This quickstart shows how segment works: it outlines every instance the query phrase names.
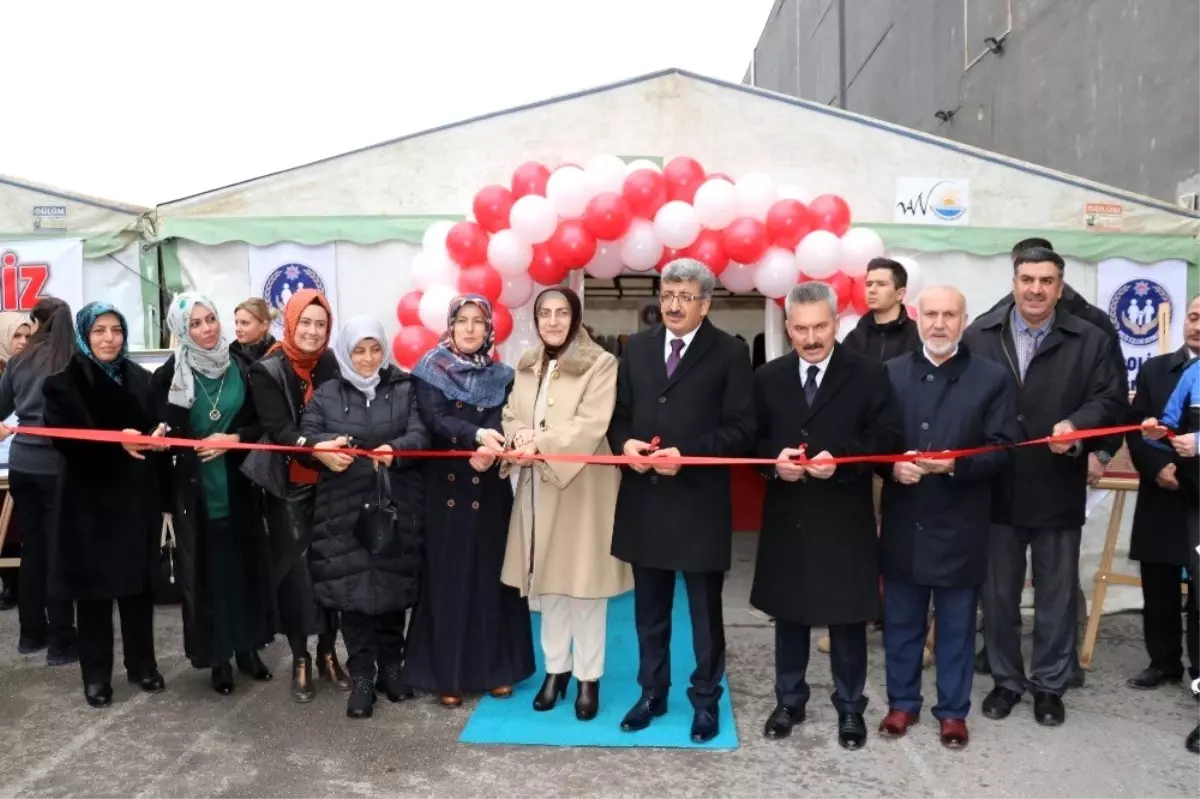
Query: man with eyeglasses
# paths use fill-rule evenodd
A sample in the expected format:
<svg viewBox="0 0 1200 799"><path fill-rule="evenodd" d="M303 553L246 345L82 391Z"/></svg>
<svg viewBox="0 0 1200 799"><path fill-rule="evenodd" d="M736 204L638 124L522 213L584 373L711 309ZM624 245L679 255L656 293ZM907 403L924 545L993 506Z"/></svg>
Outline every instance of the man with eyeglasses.
<svg viewBox="0 0 1200 799"><path fill-rule="evenodd" d="M717 279L703 263L687 258L674 260L663 269L660 296L663 324L630 336L619 367L617 399L608 434L612 450L630 457L663 458L661 465L632 464L622 468L611 554L633 566L639 657L638 681L643 693L621 723L622 731L638 732L666 713L670 678L671 619L677 572L682 572L688 600L696 665L687 694L694 710L690 739L700 744L719 734L718 709L725 667L725 643L721 602L724 577L731 564L733 508L729 467L673 465L669 459L684 456L743 457L753 446L754 429L751 364L747 346L707 320Z"/></svg>

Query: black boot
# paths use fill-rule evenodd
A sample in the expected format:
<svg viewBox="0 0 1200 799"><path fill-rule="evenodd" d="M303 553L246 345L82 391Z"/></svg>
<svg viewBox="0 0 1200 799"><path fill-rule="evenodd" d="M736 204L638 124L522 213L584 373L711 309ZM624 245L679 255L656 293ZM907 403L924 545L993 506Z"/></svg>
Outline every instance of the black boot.
<svg viewBox="0 0 1200 799"><path fill-rule="evenodd" d="M296 702L303 703L311 702L315 695L315 687L313 682L312 665L312 659L307 654L298 658L294 658L293 665L293 672L291 688L291 693Z"/></svg>
<svg viewBox="0 0 1200 799"><path fill-rule="evenodd" d="M266 682L273 679L273 675L261 659L257 651L247 653L235 653L235 660L239 672L255 681Z"/></svg>
<svg viewBox="0 0 1200 799"><path fill-rule="evenodd" d="M541 688L533 700L533 710L538 711L547 711L553 708L559 698L565 698L571 675L569 672L561 674L547 674Z"/></svg>
<svg viewBox="0 0 1200 799"><path fill-rule="evenodd" d="M211 680L213 689L219 694L226 696L231 695L235 689L233 670L229 663L226 663L212 668Z"/></svg>
<svg viewBox="0 0 1200 799"><path fill-rule="evenodd" d="M85 698L88 704L93 707L98 708L108 707L112 703L113 691L110 683L85 684Z"/></svg>
<svg viewBox="0 0 1200 799"><path fill-rule="evenodd" d="M590 721L597 715L599 707L599 683L597 679L590 681L578 681L578 691L575 703L575 715L579 721Z"/></svg>
<svg viewBox="0 0 1200 799"><path fill-rule="evenodd" d="M376 695L371 679L361 677L352 679L352 690L348 699L346 714L349 719L363 719L370 718L373 714L373 706L376 701Z"/></svg>
<svg viewBox="0 0 1200 799"><path fill-rule="evenodd" d="M412 688L404 683L402 679L402 666L398 664L390 664L380 669L376 684L376 690L384 693L390 702L396 703L413 698L414 692Z"/></svg>

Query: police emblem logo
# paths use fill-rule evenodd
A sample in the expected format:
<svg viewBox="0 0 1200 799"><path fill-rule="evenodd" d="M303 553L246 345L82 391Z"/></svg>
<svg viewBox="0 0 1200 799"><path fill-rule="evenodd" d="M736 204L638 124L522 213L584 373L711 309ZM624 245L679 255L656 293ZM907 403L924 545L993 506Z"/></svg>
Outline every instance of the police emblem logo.
<svg viewBox="0 0 1200 799"><path fill-rule="evenodd" d="M1144 346L1154 344L1159 339L1159 311L1163 304L1171 305L1171 298L1161 284L1148 279L1136 279L1125 283L1113 292L1108 311L1121 340L1132 346Z"/></svg>
<svg viewBox="0 0 1200 799"><path fill-rule="evenodd" d="M291 296L304 289L314 289L324 294L325 286L320 274L314 269L306 265L298 263L289 263L278 267L269 274L263 284L262 297L269 305L279 311L281 319L284 308Z"/></svg>

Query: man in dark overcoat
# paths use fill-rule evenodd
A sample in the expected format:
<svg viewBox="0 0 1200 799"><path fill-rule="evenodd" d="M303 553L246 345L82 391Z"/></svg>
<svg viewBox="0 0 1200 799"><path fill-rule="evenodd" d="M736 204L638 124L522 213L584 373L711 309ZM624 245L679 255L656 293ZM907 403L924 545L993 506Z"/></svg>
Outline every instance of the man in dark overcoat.
<svg viewBox="0 0 1200 799"><path fill-rule="evenodd" d="M680 467L664 461L662 466L639 464L622 467L611 554L634 566L635 614L640 656L638 679L643 694L621 722L623 731L640 731L666 712L670 678L670 635L676 572L682 572L689 603L696 662L688 695L695 711L690 735L695 742L708 741L719 733L717 708L725 666L725 643L721 602L724 577L731 564L732 524L731 474L727 466ZM630 457L745 456L753 446L754 421L751 362L747 346L706 319L717 280L700 261L679 259L664 267L659 293L664 323L630 337L619 367L617 397L608 435L612 450Z"/></svg>
<svg viewBox="0 0 1200 799"><path fill-rule="evenodd" d="M793 288L787 299L787 329L794 351L764 365L755 373L757 456L777 459L776 465L763 471L769 478L750 604L775 618L776 706L764 726L764 736L777 739L789 736L793 724L804 720L810 691L806 678L812 626L829 626L835 692L831 698L839 716L838 735L842 747L856 750L865 744L867 732L863 715L867 702L863 694L867 669L866 625L879 616L877 528L872 500L872 465L828 463L829 458L893 453L899 442L899 419L884 365L837 344L836 295L826 283L808 282ZM807 458L797 463L802 447Z"/></svg>
<svg viewBox="0 0 1200 799"><path fill-rule="evenodd" d="M1088 485L1088 448L1080 441L1062 441L1016 449L993 494L988 577L984 590L985 640L995 686L983 703L984 714L996 720L1007 717L1026 692L1033 692L1035 720L1051 727L1066 720L1062 698L1077 661L1076 623L1080 545ZM974 356L992 360L1004 367L1017 392L1017 421L1021 441L1116 425L1127 417L1128 406L1106 336L1099 329L1057 306L1063 291L1064 261L1053 251L1037 247L1024 250L1014 258L1013 300L974 321L963 340ZM1025 582L1027 550L1031 550L1036 604L1034 646L1030 672L1027 678L1021 651L1021 597Z"/></svg>
<svg viewBox="0 0 1200 799"><path fill-rule="evenodd" d="M977 597L986 576L992 480L1009 462L1008 448L960 458L928 458L879 468L885 478L882 503L881 568L884 578L884 635L889 712L879 727L882 735L900 738L918 718L923 700L921 692L922 659L927 630L927 610L931 596L937 611L936 663L938 700L931 713L939 722L941 744L960 749L969 743L966 721L970 706ZM955 288L934 285L919 295L917 324L923 348L888 362L887 368L903 421L903 451L927 454L984 447L1010 447L1016 440L1015 392L1001 365L973 356L961 340L967 321L965 297Z"/></svg>

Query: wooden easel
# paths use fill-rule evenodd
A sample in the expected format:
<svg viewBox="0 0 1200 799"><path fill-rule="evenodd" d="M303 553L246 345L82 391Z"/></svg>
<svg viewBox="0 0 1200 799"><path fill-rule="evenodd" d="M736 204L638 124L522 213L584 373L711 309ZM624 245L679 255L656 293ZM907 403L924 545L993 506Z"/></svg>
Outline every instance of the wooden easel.
<svg viewBox="0 0 1200 799"><path fill-rule="evenodd" d="M5 491L5 498L0 513L0 552L3 549L11 521L14 507L8 479L8 477L0 478L0 490ZM18 568L20 564L20 557L14 558L0 558L0 568Z"/></svg>

